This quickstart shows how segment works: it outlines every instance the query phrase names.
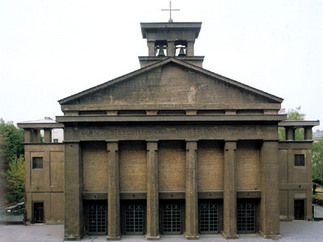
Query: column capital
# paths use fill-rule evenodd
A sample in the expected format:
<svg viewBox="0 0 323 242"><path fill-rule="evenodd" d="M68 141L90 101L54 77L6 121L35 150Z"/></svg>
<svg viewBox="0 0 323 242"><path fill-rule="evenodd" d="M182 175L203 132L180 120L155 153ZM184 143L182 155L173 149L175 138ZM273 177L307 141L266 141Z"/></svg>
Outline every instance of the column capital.
<svg viewBox="0 0 323 242"><path fill-rule="evenodd" d="M158 149L158 141L154 140L155 141L147 140L146 143L146 147L147 151L153 150L157 151Z"/></svg>
<svg viewBox="0 0 323 242"><path fill-rule="evenodd" d="M119 150L118 145L118 141L106 141L107 147L107 151L110 152L117 151Z"/></svg>
<svg viewBox="0 0 323 242"><path fill-rule="evenodd" d="M225 144L224 147L225 151L234 150L238 149L237 148L237 140L225 140Z"/></svg>
<svg viewBox="0 0 323 242"><path fill-rule="evenodd" d="M197 150L197 146L198 140L186 140L186 149L187 151L192 150Z"/></svg>

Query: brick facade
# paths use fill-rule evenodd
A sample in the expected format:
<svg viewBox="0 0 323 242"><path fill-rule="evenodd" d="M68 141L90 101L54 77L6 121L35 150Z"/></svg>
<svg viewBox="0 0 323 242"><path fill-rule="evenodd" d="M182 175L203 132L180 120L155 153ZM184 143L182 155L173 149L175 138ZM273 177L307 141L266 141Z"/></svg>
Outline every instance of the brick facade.
<svg viewBox="0 0 323 242"><path fill-rule="evenodd" d="M198 239L200 233L222 233L225 238L238 238L240 233L260 233L264 238L280 238L279 219L294 219L294 207L304 203L304 219L311 219L311 144L310 129L318 122L290 123L283 121L287 116L278 114L282 99L206 70L202 68L203 57L194 55L194 43L199 34L201 23L141 23L142 33L147 42L149 56L139 57L141 69L59 101L65 116L56 117L58 122L50 125L23 123L18 125L26 130L26 222L30 223L43 207L44 212L43 223L65 223L65 239L80 239L85 234L106 234L108 240L119 240L123 234L143 234L148 239L159 239L162 234L182 234L188 239ZM39 143L38 129L46 129L48 141L48 130L57 127L64 128L64 144ZM292 137L293 130L299 126L305 127L304 142L289 140L278 142L278 126L285 127L288 138ZM43 157L42 169L32 169L33 157ZM300 167L294 165L294 155L304 155L305 165ZM174 48L182 48L183 56L175 56ZM165 48L166 56L161 56L160 48ZM247 214L252 214L251 218L246 219Z"/></svg>

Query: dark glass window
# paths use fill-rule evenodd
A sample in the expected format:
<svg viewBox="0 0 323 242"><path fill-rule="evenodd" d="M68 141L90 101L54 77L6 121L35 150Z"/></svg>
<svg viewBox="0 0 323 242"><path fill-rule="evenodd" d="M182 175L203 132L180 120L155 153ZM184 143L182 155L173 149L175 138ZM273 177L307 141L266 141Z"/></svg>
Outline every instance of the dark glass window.
<svg viewBox="0 0 323 242"><path fill-rule="evenodd" d="M184 206L183 201L177 200L166 200L166 201L160 203L160 215L161 221L160 226L161 234L181 234L183 233L184 223L184 216L185 218L184 210Z"/></svg>
<svg viewBox="0 0 323 242"><path fill-rule="evenodd" d="M295 154L294 159L294 165L297 166L305 166L305 158L304 154Z"/></svg>
<svg viewBox="0 0 323 242"><path fill-rule="evenodd" d="M43 167L43 157L33 157L32 164L33 162L33 169L42 169Z"/></svg>
<svg viewBox="0 0 323 242"><path fill-rule="evenodd" d="M219 211L218 204L214 201L200 201L199 204L199 227L200 233L218 233L218 229Z"/></svg>
<svg viewBox="0 0 323 242"><path fill-rule="evenodd" d="M105 201L98 201L94 200L92 201L87 201L85 202L86 222L87 233L90 234L105 235L107 231L107 202Z"/></svg>
<svg viewBox="0 0 323 242"><path fill-rule="evenodd" d="M238 201L237 208L237 229L238 233L255 233L256 231L256 203L253 201L245 200L241 200L243 201Z"/></svg>
<svg viewBox="0 0 323 242"><path fill-rule="evenodd" d="M146 220L145 212L146 210L145 201L141 201L140 200L136 201L123 201L121 207L122 221L122 233L127 235L144 234L145 230L145 218Z"/></svg>

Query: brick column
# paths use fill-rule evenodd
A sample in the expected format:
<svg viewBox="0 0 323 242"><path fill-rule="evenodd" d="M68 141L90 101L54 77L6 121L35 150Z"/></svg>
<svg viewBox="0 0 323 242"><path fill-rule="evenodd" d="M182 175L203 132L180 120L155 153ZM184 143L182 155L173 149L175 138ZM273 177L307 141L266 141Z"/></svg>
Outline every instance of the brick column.
<svg viewBox="0 0 323 242"><path fill-rule="evenodd" d="M260 214L260 233L266 238L276 239L280 238L279 232L280 234L279 201L279 188L278 165L278 141L264 141L261 148L260 171L260 181L261 191Z"/></svg>
<svg viewBox="0 0 323 242"><path fill-rule="evenodd" d="M160 238L159 233L159 207L158 184L158 158L157 154L158 150L158 141L148 141L147 144L147 231L146 238L149 240L157 240Z"/></svg>
<svg viewBox="0 0 323 242"><path fill-rule="evenodd" d="M33 142L32 137L32 129L24 129L24 142L27 143L31 143Z"/></svg>
<svg viewBox="0 0 323 242"><path fill-rule="evenodd" d="M64 224L64 240L80 240L84 234L83 209L82 201L83 179L83 166L81 156L81 150L79 142L65 142L65 151L64 174L65 185L64 192L64 207L65 211L64 216L65 221Z"/></svg>
<svg viewBox="0 0 323 242"><path fill-rule="evenodd" d="M185 190L186 198L186 207L185 205L186 211L185 215L186 217L186 230L185 235L187 239L199 239L198 230L198 200L197 177L197 141L187 141L186 144L186 184L186 192Z"/></svg>
<svg viewBox="0 0 323 242"><path fill-rule="evenodd" d="M147 42L148 48L148 56L155 56L155 41L149 41Z"/></svg>
<svg viewBox="0 0 323 242"><path fill-rule="evenodd" d="M295 140L295 128L291 127L285 127L286 140Z"/></svg>
<svg viewBox="0 0 323 242"><path fill-rule="evenodd" d="M32 129L32 143L40 143L40 130L36 129Z"/></svg>
<svg viewBox="0 0 323 242"><path fill-rule="evenodd" d="M167 56L175 56L175 42L173 41L168 41L167 46Z"/></svg>
<svg viewBox="0 0 323 242"><path fill-rule="evenodd" d="M304 140L312 140L312 127L304 127Z"/></svg>
<svg viewBox="0 0 323 242"><path fill-rule="evenodd" d="M46 129L48 128L44 129L44 143L52 143L52 129Z"/></svg>
<svg viewBox="0 0 323 242"><path fill-rule="evenodd" d="M109 173L108 176L108 233L107 240L120 240L120 209L119 178L119 161L118 142L108 142L107 144Z"/></svg>
<svg viewBox="0 0 323 242"><path fill-rule="evenodd" d="M186 52L187 56L194 56L194 42L192 41L188 41L187 44L187 54Z"/></svg>
<svg viewBox="0 0 323 242"><path fill-rule="evenodd" d="M237 204L236 191L236 176L235 172L236 162L236 155L237 141L225 141L224 152L224 186L223 209L224 207L223 216L223 236L227 239L234 239L238 238L237 231L236 208Z"/></svg>

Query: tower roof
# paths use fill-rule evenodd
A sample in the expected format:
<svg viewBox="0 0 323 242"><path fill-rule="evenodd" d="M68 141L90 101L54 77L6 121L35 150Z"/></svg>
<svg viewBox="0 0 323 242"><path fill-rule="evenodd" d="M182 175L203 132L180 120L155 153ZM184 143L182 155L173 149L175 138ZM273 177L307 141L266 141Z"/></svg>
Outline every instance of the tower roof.
<svg viewBox="0 0 323 242"><path fill-rule="evenodd" d="M193 39L198 38L199 33L201 28L202 22L154 22L152 23L141 23L141 29L143 38L145 38L149 39L154 36L159 37L164 37L165 40L169 38L176 40L180 40L183 39L178 37L190 37L190 39L195 38ZM185 36L179 36L182 35L185 34Z"/></svg>

